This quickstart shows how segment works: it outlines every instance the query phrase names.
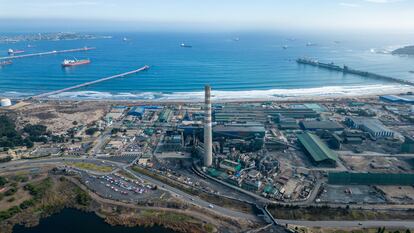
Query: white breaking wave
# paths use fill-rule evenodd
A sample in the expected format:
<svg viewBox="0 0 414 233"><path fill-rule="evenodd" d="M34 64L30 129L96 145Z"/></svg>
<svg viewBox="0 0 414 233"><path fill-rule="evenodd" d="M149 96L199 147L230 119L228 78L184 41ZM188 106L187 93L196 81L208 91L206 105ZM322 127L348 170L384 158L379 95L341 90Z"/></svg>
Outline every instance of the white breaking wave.
<svg viewBox="0 0 414 233"><path fill-rule="evenodd" d="M291 99L317 97L327 98L346 97L352 97L389 94L394 94L412 91L413 87L405 85L379 85L347 86L333 86L310 88L288 89L255 90L237 91L218 91L213 89L212 94L212 99L217 100L255 100L253 99L274 100ZM175 92L171 93L151 92L129 93L117 93L90 91L66 92L55 95L49 96L50 99L67 99L110 100L148 100L159 101L172 100L201 101L204 97L204 92L201 90L197 92Z"/></svg>

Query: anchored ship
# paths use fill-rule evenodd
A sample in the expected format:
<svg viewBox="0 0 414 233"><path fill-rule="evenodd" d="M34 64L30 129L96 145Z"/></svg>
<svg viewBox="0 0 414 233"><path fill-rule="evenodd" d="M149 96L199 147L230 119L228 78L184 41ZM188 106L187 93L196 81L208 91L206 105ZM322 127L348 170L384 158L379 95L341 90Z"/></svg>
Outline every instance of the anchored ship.
<svg viewBox="0 0 414 233"><path fill-rule="evenodd" d="M21 50L17 50L9 49L8 52L8 54L12 56L18 54L24 53L26 51Z"/></svg>
<svg viewBox="0 0 414 233"><path fill-rule="evenodd" d="M70 60L66 59L62 62L62 66L65 67L69 67L88 64L91 62L89 59L79 60Z"/></svg>
<svg viewBox="0 0 414 233"><path fill-rule="evenodd" d="M190 45L184 44L186 43L181 43L181 45L180 46L184 48L192 48L192 46Z"/></svg>

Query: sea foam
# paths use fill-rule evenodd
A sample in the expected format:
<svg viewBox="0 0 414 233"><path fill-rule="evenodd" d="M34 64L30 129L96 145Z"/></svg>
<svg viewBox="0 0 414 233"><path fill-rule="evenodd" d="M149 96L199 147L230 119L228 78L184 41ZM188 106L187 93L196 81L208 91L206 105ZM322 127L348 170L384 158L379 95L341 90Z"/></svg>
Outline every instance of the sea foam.
<svg viewBox="0 0 414 233"><path fill-rule="evenodd" d="M396 94L411 91L412 87L404 85L389 85L375 84L377 85L345 86L332 86L309 88L287 89L254 90L236 91L222 91L213 89L212 94L212 99L221 101L231 100L256 100L254 99L267 100L300 99L303 98L326 98L349 97L390 94ZM151 92L130 93L130 92L115 93L92 91L80 91L76 92L66 92L55 95L49 96L50 99L74 99L97 100L132 100L173 101L177 100L192 101L201 101L204 97L203 91L189 92L175 92L171 93Z"/></svg>

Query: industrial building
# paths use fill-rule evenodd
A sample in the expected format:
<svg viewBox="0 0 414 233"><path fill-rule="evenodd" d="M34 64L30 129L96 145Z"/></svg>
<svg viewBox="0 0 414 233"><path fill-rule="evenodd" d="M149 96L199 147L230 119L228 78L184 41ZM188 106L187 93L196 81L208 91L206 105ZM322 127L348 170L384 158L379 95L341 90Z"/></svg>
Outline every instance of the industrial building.
<svg viewBox="0 0 414 233"><path fill-rule="evenodd" d="M12 105L12 103L10 99L6 98L2 99L0 101L0 106L3 107L8 107Z"/></svg>
<svg viewBox="0 0 414 233"><path fill-rule="evenodd" d="M399 96L395 95L383 95L385 96L380 96L380 100L388 102L397 103L414 104L414 95L403 95Z"/></svg>
<svg viewBox="0 0 414 233"><path fill-rule="evenodd" d="M223 137L229 139L243 139L248 140L246 139L260 138L264 138L265 134L265 129L263 125L251 123L252 124L235 124L217 125L213 127L213 132L214 138L221 138Z"/></svg>
<svg viewBox="0 0 414 233"><path fill-rule="evenodd" d="M378 119L362 117L347 117L345 121L348 126L352 128L360 129L371 134L373 136L377 138L388 137L393 137L395 132L389 129L381 123Z"/></svg>
<svg viewBox="0 0 414 233"><path fill-rule="evenodd" d="M275 122L279 122L281 116L288 118L300 119L311 118L316 118L320 116L320 114L315 111L311 109L270 109L265 112L269 115L270 115Z"/></svg>
<svg viewBox="0 0 414 233"><path fill-rule="evenodd" d="M320 130L338 131L342 131L344 128L343 126L338 123L334 121L326 120L322 121L302 121L300 122L300 126L303 128L301 129L313 131Z"/></svg>
<svg viewBox="0 0 414 233"><path fill-rule="evenodd" d="M173 111L170 109L166 108L162 110L159 117L159 122L165 123L170 121L170 120L173 115Z"/></svg>
<svg viewBox="0 0 414 233"><path fill-rule="evenodd" d="M214 113L214 121L218 123L224 123L237 122L242 123L255 121L264 123L267 119L266 115L263 111L263 109L258 109L254 107L246 108L240 107L242 106L223 106L219 108L216 107Z"/></svg>
<svg viewBox="0 0 414 233"><path fill-rule="evenodd" d="M366 137L365 135L366 133L358 131L346 131L348 130L342 132L341 137L342 138L344 143L347 144L361 144L365 139L366 141Z"/></svg>
<svg viewBox="0 0 414 233"><path fill-rule="evenodd" d="M219 165L220 168L227 172L234 173L241 170L241 166L240 163L233 161L225 159L226 160L221 161Z"/></svg>
<svg viewBox="0 0 414 233"><path fill-rule="evenodd" d="M142 118L142 116L143 116L145 112L145 108L141 106L136 106L132 108L131 109L128 113L128 115L134 116L137 117Z"/></svg>
<svg viewBox="0 0 414 233"><path fill-rule="evenodd" d="M253 192L259 191L262 186L262 182L258 180L252 179L244 179L241 185L242 189L243 188L250 191L255 191Z"/></svg>
<svg viewBox="0 0 414 233"><path fill-rule="evenodd" d="M405 140L404 142L401 146L401 153L414 153L414 138L410 136L405 136Z"/></svg>
<svg viewBox="0 0 414 233"><path fill-rule="evenodd" d="M314 134L307 132L296 134L299 141L303 147L314 163L318 164L325 165L335 166L338 159L337 154L336 156L335 152L328 148L328 147L319 137Z"/></svg>
<svg viewBox="0 0 414 233"><path fill-rule="evenodd" d="M283 115L279 114L276 118L278 122L279 128L280 129L284 130L289 129L299 129L299 126L297 120L293 118L285 117Z"/></svg>
<svg viewBox="0 0 414 233"><path fill-rule="evenodd" d="M289 107L291 109L309 109L314 110L314 111L319 113L324 112L328 111L327 110L325 107L320 105L316 103L306 103L302 104L290 104Z"/></svg>
<svg viewBox="0 0 414 233"><path fill-rule="evenodd" d="M128 115L135 116L140 118L144 115L147 110L160 110L164 108L160 106L149 105L147 106L136 106L132 107L128 113Z"/></svg>

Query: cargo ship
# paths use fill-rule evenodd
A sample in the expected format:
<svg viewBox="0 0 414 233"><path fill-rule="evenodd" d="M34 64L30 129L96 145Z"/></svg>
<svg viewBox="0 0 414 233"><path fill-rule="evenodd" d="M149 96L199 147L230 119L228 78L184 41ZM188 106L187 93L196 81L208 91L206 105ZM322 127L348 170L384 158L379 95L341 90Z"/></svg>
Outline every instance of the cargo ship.
<svg viewBox="0 0 414 233"><path fill-rule="evenodd" d="M24 53L26 51L21 50L17 50L9 49L8 52L8 54L12 56L18 54Z"/></svg>
<svg viewBox="0 0 414 233"><path fill-rule="evenodd" d="M89 59L78 60L74 59L76 60L70 60L66 59L62 62L62 66L65 67L69 67L88 64L91 62Z"/></svg>
<svg viewBox="0 0 414 233"><path fill-rule="evenodd" d="M192 46L190 45L184 44L186 43L181 43L181 45L180 46L184 48L192 48Z"/></svg>
<svg viewBox="0 0 414 233"><path fill-rule="evenodd" d="M0 61L0 67L8 65L11 65L12 63L12 61L7 60L5 61Z"/></svg>

